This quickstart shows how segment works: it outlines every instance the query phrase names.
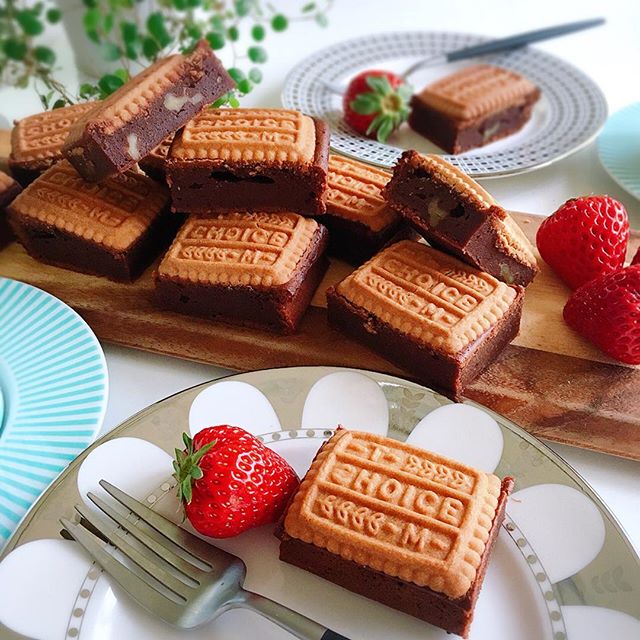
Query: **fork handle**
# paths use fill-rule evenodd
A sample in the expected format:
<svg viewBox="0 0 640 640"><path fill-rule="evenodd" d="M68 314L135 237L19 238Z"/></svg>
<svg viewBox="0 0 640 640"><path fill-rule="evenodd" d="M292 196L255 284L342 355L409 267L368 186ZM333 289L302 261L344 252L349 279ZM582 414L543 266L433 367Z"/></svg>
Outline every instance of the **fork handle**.
<svg viewBox="0 0 640 640"><path fill-rule="evenodd" d="M243 589L241 595L231 604L236 606L250 609L270 620L301 640L350 640L335 632L297 612L285 606L265 597Z"/></svg>

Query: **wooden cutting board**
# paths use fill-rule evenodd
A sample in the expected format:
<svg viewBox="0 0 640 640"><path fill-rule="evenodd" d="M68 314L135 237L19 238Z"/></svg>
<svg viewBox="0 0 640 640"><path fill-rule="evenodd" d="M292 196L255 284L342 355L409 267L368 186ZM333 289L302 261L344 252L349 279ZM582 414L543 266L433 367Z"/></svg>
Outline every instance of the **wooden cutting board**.
<svg viewBox="0 0 640 640"><path fill-rule="evenodd" d="M569 329L563 322L561 313L569 291L540 260L542 271L527 291L520 335L492 366L468 389L467 396L508 417L535 435L551 440L640 460L640 369L616 364ZM126 285L41 264L30 258L16 242L0 251L0 275L20 280L44 289L66 302L81 314L101 339L109 342L240 370L299 365L330 365L356 367L407 376L404 372L372 352L329 328L326 319L324 290L345 276L352 268L339 261L333 262L306 315L298 334L285 337L158 310L153 303L152 267L135 283ZM532 241L542 218L524 214L513 215ZM8 153L8 131L0 132L0 165ZM630 246L630 256L640 245L640 233L633 232Z"/></svg>

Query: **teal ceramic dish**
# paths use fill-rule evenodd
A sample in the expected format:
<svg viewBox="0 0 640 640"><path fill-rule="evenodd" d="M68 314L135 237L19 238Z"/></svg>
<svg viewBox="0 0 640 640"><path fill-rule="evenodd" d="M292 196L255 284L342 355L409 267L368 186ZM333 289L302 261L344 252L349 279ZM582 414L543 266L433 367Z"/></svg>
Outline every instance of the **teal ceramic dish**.
<svg viewBox="0 0 640 640"><path fill-rule="evenodd" d="M108 377L105 358L97 338L78 314L60 300L37 288L10 279L0 278L0 549L16 527L24 514L57 475L94 440L102 424L106 408L108 391Z"/></svg>

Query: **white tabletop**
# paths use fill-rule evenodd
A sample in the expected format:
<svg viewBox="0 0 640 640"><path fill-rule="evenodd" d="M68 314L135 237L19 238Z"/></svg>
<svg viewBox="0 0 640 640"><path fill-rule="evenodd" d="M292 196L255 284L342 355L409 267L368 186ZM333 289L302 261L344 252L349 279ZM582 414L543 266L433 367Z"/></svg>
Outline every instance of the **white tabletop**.
<svg viewBox="0 0 640 640"><path fill-rule="evenodd" d="M265 43L270 59L263 68L265 80L245 101L245 105L278 106L285 74L300 59L324 46L348 38L382 31L418 29L461 31L500 36L559 23L604 15L608 21L607 26L539 45L545 51L561 56L590 75L602 88L607 98L611 112L640 99L640 84L637 79L640 62L640 3L630 0L608 0L607 4L594 0L573 0L569 2L542 0L532 4L510 0L448 0L443 4L420 0L370 0L363 2L337 0L329 14L330 26L326 30L309 23L296 23L284 34L270 36ZM607 193L619 199L627 206L634 227L640 228L640 204L615 184L601 168L593 145L551 166L525 175L487 181L483 184L506 208L548 215L569 197L592 193ZM110 376L110 397L103 433L109 430L136 411L179 390L228 373L221 369L104 344ZM623 525L636 548L640 553L640 514L637 507L640 490L640 463L552 443L552 448L567 460L597 491ZM0 90L0 124L40 110L35 93L4 88ZM61 75L71 87L77 82L70 51L61 32L54 32L52 39L62 68ZM290 13L290 7L301 3L276 2Z"/></svg>

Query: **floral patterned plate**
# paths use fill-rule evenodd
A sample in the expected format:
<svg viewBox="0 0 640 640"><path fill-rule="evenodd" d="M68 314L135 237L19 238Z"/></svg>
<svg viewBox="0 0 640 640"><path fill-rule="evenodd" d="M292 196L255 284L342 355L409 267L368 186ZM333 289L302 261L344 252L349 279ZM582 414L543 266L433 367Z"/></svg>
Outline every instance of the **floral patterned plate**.
<svg viewBox="0 0 640 640"><path fill-rule="evenodd" d="M89 491L101 492L97 482L103 477L179 522L180 518L171 471L171 451L180 444L180 433L222 423L242 425L288 459L303 475L317 449L338 424L406 440L502 476L511 475L517 481L479 600L471 634L472 640L600 640L604 637L627 640L640 638L640 561L612 515L581 478L541 443L505 419L473 403L455 404L429 389L398 378L372 372L326 367L297 367L240 374L189 389L152 406L123 423L81 455L33 507L8 543L0 564L0 638L7 639L26 637L48 640L85 639L189 639L288 638L287 633L248 611L230 611L204 628L187 633L170 628L142 611L72 542L60 538L59 516L73 517L73 506ZM352 593L280 561L272 525L215 544L241 556L248 566L247 587L288 605L353 639L446 639L447 633Z"/></svg>

